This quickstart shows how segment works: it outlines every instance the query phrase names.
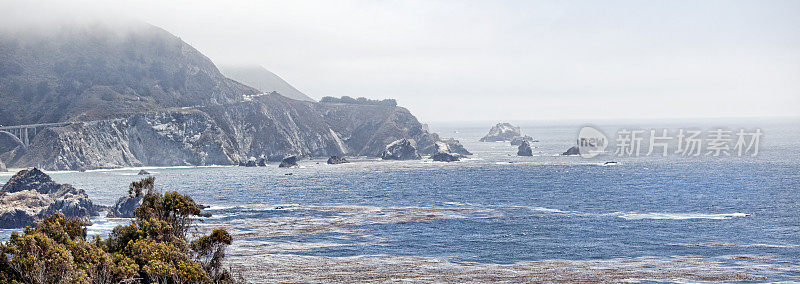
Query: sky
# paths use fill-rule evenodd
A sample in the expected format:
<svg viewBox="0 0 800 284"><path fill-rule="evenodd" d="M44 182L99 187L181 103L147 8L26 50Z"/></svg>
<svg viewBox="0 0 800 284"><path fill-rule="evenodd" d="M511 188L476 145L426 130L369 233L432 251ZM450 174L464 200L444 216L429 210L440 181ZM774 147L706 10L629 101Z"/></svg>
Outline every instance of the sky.
<svg viewBox="0 0 800 284"><path fill-rule="evenodd" d="M412 1L154 1L90 0L70 1L0 1L0 5L55 11L73 10L106 17L140 19L175 34L219 64L262 65L316 100L324 96L394 98L424 122L447 121L509 121L555 119L577 119L800 116L800 1Z"/></svg>

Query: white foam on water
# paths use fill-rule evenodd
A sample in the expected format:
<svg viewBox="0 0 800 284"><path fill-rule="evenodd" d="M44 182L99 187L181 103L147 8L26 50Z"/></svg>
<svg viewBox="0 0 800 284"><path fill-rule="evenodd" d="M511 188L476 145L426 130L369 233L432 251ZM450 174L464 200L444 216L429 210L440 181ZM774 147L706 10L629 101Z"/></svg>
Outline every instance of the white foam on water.
<svg viewBox="0 0 800 284"><path fill-rule="evenodd" d="M745 217L751 215L746 213L737 213L706 214L702 213L623 213L617 216L627 220L640 220L644 219L663 220L678 220L701 219L707 219L720 220L729 219L737 217Z"/></svg>
<svg viewBox="0 0 800 284"><path fill-rule="evenodd" d="M628 220L683 220L700 219L723 220L741 217L745 217L750 216L750 214L737 212L733 213L722 213L718 214L702 213L657 213L653 212L643 213L624 212L602 213L590 213L557 209L544 207L534 207L522 206L523 208L527 208L532 211L538 212L567 215L580 216L613 216Z"/></svg>
<svg viewBox="0 0 800 284"><path fill-rule="evenodd" d="M666 245L674 246L693 247L730 247L753 248L791 248L800 247L800 245L792 244L765 244L761 243L749 244L724 243L670 243Z"/></svg>
<svg viewBox="0 0 800 284"><path fill-rule="evenodd" d="M541 207L528 207L530 210L543 212L558 213L575 213L570 211L565 211L558 209L549 208Z"/></svg>
<svg viewBox="0 0 800 284"><path fill-rule="evenodd" d="M88 236L111 233L112 229L120 225L127 225L131 222L132 218L112 218L100 217L90 218L92 225L86 227ZM101 214L105 215L105 212L101 212Z"/></svg>
<svg viewBox="0 0 800 284"><path fill-rule="evenodd" d="M207 210L225 210L234 208L237 206L227 206L215 205L211 205L208 207L204 209Z"/></svg>

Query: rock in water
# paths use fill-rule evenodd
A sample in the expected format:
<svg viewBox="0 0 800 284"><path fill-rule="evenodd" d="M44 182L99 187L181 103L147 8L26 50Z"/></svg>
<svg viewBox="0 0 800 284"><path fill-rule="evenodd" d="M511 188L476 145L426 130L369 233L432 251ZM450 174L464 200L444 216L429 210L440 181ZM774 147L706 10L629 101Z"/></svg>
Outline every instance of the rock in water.
<svg viewBox="0 0 800 284"><path fill-rule="evenodd" d="M34 217L24 210L18 209L8 210L4 209L0 209L0 228L5 229L19 228L23 228L27 226L32 226L36 223Z"/></svg>
<svg viewBox="0 0 800 284"><path fill-rule="evenodd" d="M247 162L243 164L243 166L248 167L257 167L258 165L256 159L251 157Z"/></svg>
<svg viewBox="0 0 800 284"><path fill-rule="evenodd" d="M137 175L150 175L150 173L145 170L140 170Z"/></svg>
<svg viewBox="0 0 800 284"><path fill-rule="evenodd" d="M534 141L534 140L531 136L525 135L526 136L515 137L511 140L510 144L514 146L518 146L521 145L522 141L526 141L529 143L535 142Z"/></svg>
<svg viewBox="0 0 800 284"><path fill-rule="evenodd" d="M500 123L492 127L487 135L480 139L481 142L511 141L513 138L521 136L520 128L512 125L508 123Z"/></svg>
<svg viewBox="0 0 800 284"><path fill-rule="evenodd" d="M261 167L265 167L267 162L265 158L260 158L257 163L257 166Z"/></svg>
<svg viewBox="0 0 800 284"><path fill-rule="evenodd" d="M126 196L119 198L111 209L110 207L107 217L112 218L133 218L133 211L141 205L144 196L142 195L137 197L131 196Z"/></svg>
<svg viewBox="0 0 800 284"><path fill-rule="evenodd" d="M574 146L570 148L565 152L560 155L580 155L579 147L578 146Z"/></svg>
<svg viewBox="0 0 800 284"><path fill-rule="evenodd" d="M467 150L459 141L453 138L449 138L449 139L442 140L448 147L449 148L449 152L452 153L463 155L472 155L472 153Z"/></svg>
<svg viewBox="0 0 800 284"><path fill-rule="evenodd" d="M344 157L332 156L327 160L327 164L337 164L350 163Z"/></svg>
<svg viewBox="0 0 800 284"><path fill-rule="evenodd" d="M517 155L520 156L532 156L532 150L528 141L523 140L519 146Z"/></svg>
<svg viewBox="0 0 800 284"><path fill-rule="evenodd" d="M297 161L297 157L295 156L289 156L291 157L284 158L281 162L279 166L280 167L294 167L298 166Z"/></svg>
<svg viewBox="0 0 800 284"><path fill-rule="evenodd" d="M57 184L46 174L34 168L30 170L22 170L12 177L0 190L0 228L17 228L35 225L35 221L42 219L54 213L61 212L68 218L79 218L87 220L92 216L98 215L98 206L94 205L83 190L75 188L68 184Z"/></svg>
<svg viewBox="0 0 800 284"><path fill-rule="evenodd" d="M386 146L385 150L381 153L381 158L385 160L404 160L421 159L421 156L418 154L413 142L413 140L405 139L401 139L393 142Z"/></svg>
<svg viewBox="0 0 800 284"><path fill-rule="evenodd" d="M432 154L443 153L451 153L451 150L449 145L443 141L436 141L433 148L436 151Z"/></svg>
<svg viewBox="0 0 800 284"><path fill-rule="evenodd" d="M431 156L432 161L449 162L459 161L459 157L450 153L443 152L439 152Z"/></svg>

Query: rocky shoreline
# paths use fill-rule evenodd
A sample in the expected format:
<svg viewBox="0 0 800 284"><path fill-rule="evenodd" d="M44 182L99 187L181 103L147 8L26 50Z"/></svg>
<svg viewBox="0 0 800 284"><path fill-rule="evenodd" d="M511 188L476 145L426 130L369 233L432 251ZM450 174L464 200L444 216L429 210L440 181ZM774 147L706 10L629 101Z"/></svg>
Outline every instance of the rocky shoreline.
<svg viewBox="0 0 800 284"><path fill-rule="evenodd" d="M93 204L84 190L75 188L68 184L57 184L49 176L38 169L34 168L29 170L23 170L14 175L0 190L0 228L21 228L27 226L33 226L39 220L58 212L62 213L69 218L80 218L86 221L93 216L97 216L101 207Z"/></svg>
<svg viewBox="0 0 800 284"><path fill-rule="evenodd" d="M422 129L422 124L405 108L381 105L356 105L304 102L289 99L276 94L269 94L241 103L136 114L128 118L89 122L77 122L64 126L47 128L36 135L27 149L19 147L5 153L0 153L0 158L14 168L36 167L48 170L85 170L89 169L152 166L231 165L244 163L257 157L276 162L288 156L303 158L318 158L334 156L359 156L378 157L391 142L401 139L410 139L416 141L418 151L425 155L435 154L434 146L439 136Z"/></svg>

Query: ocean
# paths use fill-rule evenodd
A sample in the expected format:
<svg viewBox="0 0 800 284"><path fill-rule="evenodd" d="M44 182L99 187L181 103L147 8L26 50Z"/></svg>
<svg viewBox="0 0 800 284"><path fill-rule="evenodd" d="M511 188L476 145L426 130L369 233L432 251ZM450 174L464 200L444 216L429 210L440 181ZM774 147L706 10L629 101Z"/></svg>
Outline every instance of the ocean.
<svg viewBox="0 0 800 284"><path fill-rule="evenodd" d="M494 123L431 123L431 131L460 140L474 155L452 164L428 160L386 161L357 157L349 164L327 165L324 160L300 160L300 168L278 168L276 164L258 168L228 166L144 168L155 176L157 187L163 191L178 191L209 207L212 216L199 224L199 232L225 226L236 239L228 251L229 266L252 282L377 282L388 281L453 282L566 282L582 281L687 282L707 281L740 282L800 281L800 124L798 119L696 120L687 119L665 121L601 121L592 123L613 141L619 129L762 129L758 156L662 156L616 157L609 154L589 159L558 155L574 144L583 122L541 121L519 123L524 134L534 136L534 157L516 157L516 147L506 142L477 142ZM85 189L95 203L109 205L126 193L128 184L142 177L135 175L141 168L50 173L54 181ZM89 229L90 234L107 235L113 227L130 221L97 217ZM5 182L13 173L0 173L0 182ZM10 230L1 231L5 239Z"/></svg>

